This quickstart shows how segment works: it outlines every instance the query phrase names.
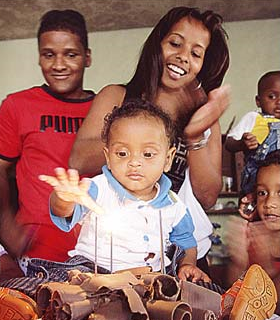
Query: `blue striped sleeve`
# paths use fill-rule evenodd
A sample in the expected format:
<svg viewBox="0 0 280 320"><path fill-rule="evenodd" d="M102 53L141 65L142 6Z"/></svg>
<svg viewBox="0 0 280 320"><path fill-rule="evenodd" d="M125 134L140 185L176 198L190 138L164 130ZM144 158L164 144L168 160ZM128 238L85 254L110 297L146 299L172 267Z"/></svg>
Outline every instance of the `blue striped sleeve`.
<svg viewBox="0 0 280 320"><path fill-rule="evenodd" d="M197 246L197 243L193 235L194 229L192 218L187 208L185 214L180 221L172 230L170 233L170 238L169 238L172 243L175 243L184 250Z"/></svg>

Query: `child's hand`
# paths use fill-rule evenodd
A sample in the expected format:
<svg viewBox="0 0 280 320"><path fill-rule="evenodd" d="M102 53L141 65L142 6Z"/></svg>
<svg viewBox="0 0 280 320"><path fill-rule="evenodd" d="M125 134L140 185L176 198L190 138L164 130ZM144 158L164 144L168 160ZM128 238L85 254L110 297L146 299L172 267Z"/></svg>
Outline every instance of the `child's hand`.
<svg viewBox="0 0 280 320"><path fill-rule="evenodd" d="M211 282L211 280L206 273L205 273L196 266L195 265L187 264L180 267L179 266L178 276L180 280L185 280L186 282L189 278L194 283L200 280L204 281L205 282Z"/></svg>
<svg viewBox="0 0 280 320"><path fill-rule="evenodd" d="M237 217L232 216L227 223L226 235L225 235L227 246L228 252L232 261L232 263L244 270L248 267L249 260L248 249L249 245L248 230L248 221Z"/></svg>
<svg viewBox="0 0 280 320"><path fill-rule="evenodd" d="M256 263L263 267L269 275L273 278L278 271L275 264L275 257L280 257L280 252L279 245L275 245L280 240L276 238L274 232L268 229L263 221L256 221L258 222L249 223L248 229L248 233L250 244L250 252L251 264Z"/></svg>
<svg viewBox="0 0 280 320"><path fill-rule="evenodd" d="M248 150L253 150L257 149L259 145L257 140L256 136L249 132L245 132L242 136L242 138L241 139Z"/></svg>
<svg viewBox="0 0 280 320"><path fill-rule="evenodd" d="M245 208L249 206L247 205L250 204L255 203L255 194L253 193L249 193L240 200L239 209L238 211L241 216L242 217L247 220L250 221L254 221L257 216L257 212L256 208L251 212L250 212Z"/></svg>
<svg viewBox="0 0 280 320"><path fill-rule="evenodd" d="M57 168L53 171L55 171L56 176L40 175L39 178L40 180L45 182L52 186L54 190L57 197L62 200L66 202L71 202L80 204L85 206L91 210L97 213L101 213L103 212L102 208L98 206L95 202L90 196L88 192L90 185L90 180L86 178L80 179L79 175L77 170L73 169L68 169L67 171L63 168Z"/></svg>

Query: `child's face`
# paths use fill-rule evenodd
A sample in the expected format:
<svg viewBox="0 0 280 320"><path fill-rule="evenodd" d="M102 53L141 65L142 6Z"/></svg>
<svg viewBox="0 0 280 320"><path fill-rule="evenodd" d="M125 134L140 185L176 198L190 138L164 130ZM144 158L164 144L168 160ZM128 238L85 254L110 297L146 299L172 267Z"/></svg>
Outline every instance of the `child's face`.
<svg viewBox="0 0 280 320"><path fill-rule="evenodd" d="M257 106L261 108L263 112L267 113L267 114L275 116L276 118L280 118L280 76L278 75L275 75L268 77L264 82L258 96L256 96L256 102Z"/></svg>
<svg viewBox="0 0 280 320"><path fill-rule="evenodd" d="M56 93L62 95L66 98L77 99L83 98L83 81L84 69L90 66L91 62L90 50L86 51L80 41L78 35L65 31L49 31L44 33L40 36L39 47L39 64L42 70L43 76L49 85L51 90Z"/></svg>
<svg viewBox="0 0 280 320"><path fill-rule="evenodd" d="M267 167L260 168L257 177L257 210L260 217L265 223L266 227L271 230L280 230L280 165L274 165L274 164Z"/></svg>
<svg viewBox="0 0 280 320"><path fill-rule="evenodd" d="M176 89L189 85L191 81L195 78L200 71L202 67L206 50L210 42L210 34L207 28L199 21L187 17L183 18L172 27L170 31L162 41L161 43L163 59L163 72L161 82L164 87Z"/></svg>
<svg viewBox="0 0 280 320"><path fill-rule="evenodd" d="M164 125L161 121L151 117L138 116L133 118L123 118L115 121L112 125L110 130L108 146L104 150L108 166L114 176L131 194L140 199L145 200L151 200L156 194L155 183L159 180L163 172L169 170L175 153L175 148L170 148L168 139L166 136Z"/></svg>

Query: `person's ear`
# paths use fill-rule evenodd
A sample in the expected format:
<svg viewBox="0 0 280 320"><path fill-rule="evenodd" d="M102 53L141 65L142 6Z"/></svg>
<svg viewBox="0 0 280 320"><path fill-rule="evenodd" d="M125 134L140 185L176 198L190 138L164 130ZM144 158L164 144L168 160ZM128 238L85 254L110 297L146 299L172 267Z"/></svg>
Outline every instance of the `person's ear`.
<svg viewBox="0 0 280 320"><path fill-rule="evenodd" d="M260 98L259 95L256 95L255 98L255 100L257 107L261 108Z"/></svg>
<svg viewBox="0 0 280 320"><path fill-rule="evenodd" d="M38 64L40 67L41 68L42 68L41 63L40 55L39 53Z"/></svg>
<svg viewBox="0 0 280 320"><path fill-rule="evenodd" d="M170 169L172 165L173 160L176 152L176 147L171 147L168 151L167 153L165 166L164 167L164 172L168 172Z"/></svg>
<svg viewBox="0 0 280 320"><path fill-rule="evenodd" d="M108 169L110 169L110 164L109 155L109 151L107 147L105 146L104 145L103 150L105 156Z"/></svg>
<svg viewBox="0 0 280 320"><path fill-rule="evenodd" d="M86 55L85 67L90 67L92 62L91 51L91 49L87 49L85 53Z"/></svg>

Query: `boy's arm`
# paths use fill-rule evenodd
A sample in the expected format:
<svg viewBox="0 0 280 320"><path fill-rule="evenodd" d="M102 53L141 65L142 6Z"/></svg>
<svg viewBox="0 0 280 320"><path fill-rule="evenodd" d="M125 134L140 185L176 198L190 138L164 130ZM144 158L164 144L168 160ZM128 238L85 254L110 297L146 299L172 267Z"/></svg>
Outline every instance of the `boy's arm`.
<svg viewBox="0 0 280 320"><path fill-rule="evenodd" d="M11 256L16 257L20 256L24 251L28 244L28 236L25 232L23 228L16 222L15 215L16 215L14 207L11 202L11 197L10 190L8 169L10 168L12 164L11 162L0 159L0 243Z"/></svg>
<svg viewBox="0 0 280 320"><path fill-rule="evenodd" d="M211 281L207 274L205 273L196 266L197 256L197 249L198 248L194 247L185 250L185 255L181 260L179 263L178 270L178 275L179 279L187 281L190 278L192 282L196 282L200 280L201 280L205 282L211 282Z"/></svg>
<svg viewBox="0 0 280 320"><path fill-rule="evenodd" d="M243 141L242 140L236 140L232 137L227 137L225 143L225 147L228 151L233 152L243 151L245 150L245 146Z"/></svg>
<svg viewBox="0 0 280 320"><path fill-rule="evenodd" d="M276 288L278 299L276 306L276 310L275 311L276 314L280 314L280 275L278 272L278 274L273 280L274 284Z"/></svg>
<svg viewBox="0 0 280 320"><path fill-rule="evenodd" d="M193 247L185 250L185 256L180 260L179 264L179 268L180 268L185 265L196 266L197 256L197 247Z"/></svg>
<svg viewBox="0 0 280 320"><path fill-rule="evenodd" d="M225 144L225 147L228 151L233 152L243 151L244 152L249 150L253 150L257 149L258 145L259 145L257 140L256 136L249 132L245 132L240 140L236 140L232 137L227 137Z"/></svg>
<svg viewBox="0 0 280 320"><path fill-rule="evenodd" d="M184 215L180 221L174 226L170 234L169 239L171 243L174 243L185 250L185 254L183 258L179 261L178 268L178 277L182 280L186 280L191 277L193 282L200 280L208 282L210 281L209 277L204 273L196 266L197 256L197 244L195 239L193 235L194 229L193 222L188 209L184 207L186 211Z"/></svg>

